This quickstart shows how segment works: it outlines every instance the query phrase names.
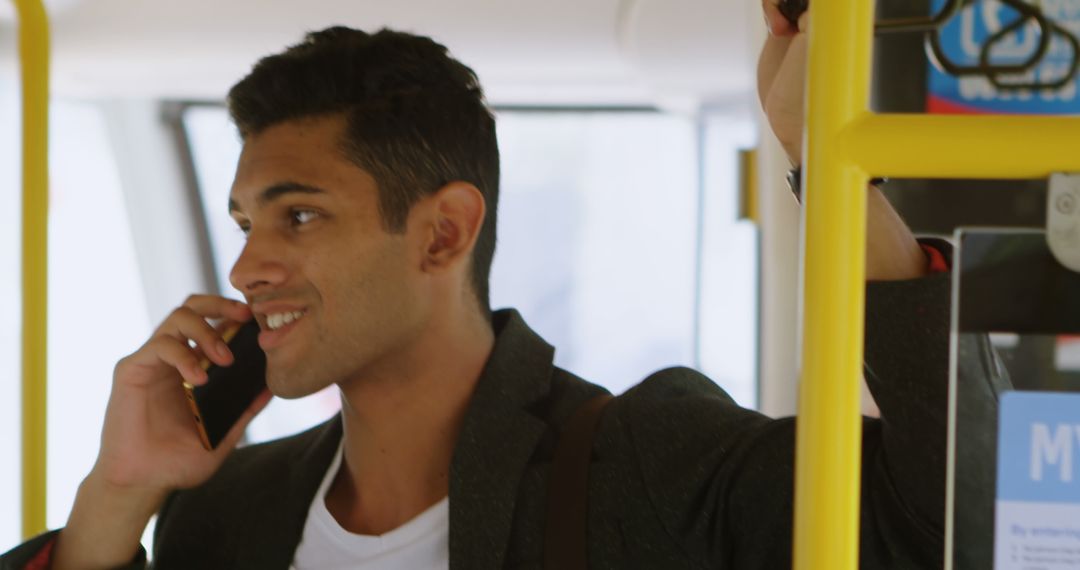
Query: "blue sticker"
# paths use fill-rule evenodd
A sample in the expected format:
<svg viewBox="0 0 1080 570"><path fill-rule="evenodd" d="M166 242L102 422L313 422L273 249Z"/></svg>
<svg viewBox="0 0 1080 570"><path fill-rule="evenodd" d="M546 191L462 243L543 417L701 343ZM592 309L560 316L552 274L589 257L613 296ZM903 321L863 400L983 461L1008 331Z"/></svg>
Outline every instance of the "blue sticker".
<svg viewBox="0 0 1080 570"><path fill-rule="evenodd" d="M1055 89L998 89L985 77L976 75L958 77L948 74L931 62L929 74L927 109L931 113L996 114L1080 114L1080 99L1077 95L1077 87L1080 77L1076 77L1063 87ZM940 45L946 57L956 65L967 67L978 65L983 46L991 35L1008 26L1021 17L1016 11L997 0L981 0L965 7L939 31ZM994 44L990 54L991 64L1015 65L1023 62L1035 53L1041 36L1038 25L1032 20ZM1021 77L1024 83L1046 84L1065 76L1074 57L1072 45L1059 34L1052 33L1047 51L1034 68ZM1045 16L1073 34L1080 35L1080 0L1043 0L1037 3ZM934 0L933 9L935 14L944 7L947 0ZM1015 82L1013 77L1003 75L1001 82Z"/></svg>
<svg viewBox="0 0 1080 570"><path fill-rule="evenodd" d="M999 570L1075 570L1080 567L1080 393L1008 392L1002 396L1000 406L997 473L997 496L995 510L994 569Z"/></svg>
<svg viewBox="0 0 1080 570"><path fill-rule="evenodd" d="M1080 503L1080 394L1047 392L1007 392L1002 397L1000 407L997 498L1001 500L1067 503Z"/></svg>

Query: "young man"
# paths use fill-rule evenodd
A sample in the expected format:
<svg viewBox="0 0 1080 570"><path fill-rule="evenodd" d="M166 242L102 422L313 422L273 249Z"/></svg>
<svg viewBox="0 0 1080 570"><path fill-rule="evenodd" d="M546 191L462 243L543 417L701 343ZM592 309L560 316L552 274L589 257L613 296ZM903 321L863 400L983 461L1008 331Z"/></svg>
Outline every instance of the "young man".
<svg viewBox="0 0 1080 570"><path fill-rule="evenodd" d="M159 512L154 555L157 568L539 568L543 563L548 480L554 449L570 415L603 390L551 365L553 350L512 311L490 312L486 285L494 248L499 165L494 123L473 73L430 39L385 30L374 34L332 27L259 64L229 94L229 109L245 141L228 207L248 238L230 277L247 302L195 295L166 319L145 345L117 365L98 461L81 486L67 526L6 554L4 569L51 561L52 569L143 567L139 538L151 516ZM790 564L794 421L769 419L739 407L715 385L692 370L674 369L658 373L624 395L602 416L589 469L588 558L595 568L780 568ZM871 188L868 246L868 376L886 422L866 421L862 559L866 567L937 565L941 557L947 279L927 276L927 256L877 190ZM207 319L244 320L258 319L271 393L298 398L335 383L341 390L341 416L298 436L232 451L244 428L270 397L260 397L215 452L203 451L179 383L205 383L199 358L227 366L233 358ZM772 125L794 161L799 158L805 37L765 5L772 34L761 59L759 88Z"/></svg>

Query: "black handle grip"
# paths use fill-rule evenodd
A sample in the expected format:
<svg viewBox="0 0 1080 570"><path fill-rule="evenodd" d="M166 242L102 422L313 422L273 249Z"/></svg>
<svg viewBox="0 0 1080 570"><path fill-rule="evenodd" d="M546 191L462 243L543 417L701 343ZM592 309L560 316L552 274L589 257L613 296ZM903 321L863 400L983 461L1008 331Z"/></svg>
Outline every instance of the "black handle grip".
<svg viewBox="0 0 1080 570"><path fill-rule="evenodd" d="M798 26L798 19L808 8L808 0L780 0L778 8L782 15L794 26Z"/></svg>

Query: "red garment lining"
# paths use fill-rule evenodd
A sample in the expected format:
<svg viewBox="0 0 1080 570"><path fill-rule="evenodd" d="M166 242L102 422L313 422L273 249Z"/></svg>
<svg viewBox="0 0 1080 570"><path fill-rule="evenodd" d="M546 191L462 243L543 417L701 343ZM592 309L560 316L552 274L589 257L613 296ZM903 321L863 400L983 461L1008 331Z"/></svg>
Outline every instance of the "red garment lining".
<svg viewBox="0 0 1080 570"><path fill-rule="evenodd" d="M928 259L928 269L930 273L939 273L948 272L949 270L948 264L944 256L939 250L932 246L924 244L920 244L920 245L926 254Z"/></svg>
<svg viewBox="0 0 1080 570"><path fill-rule="evenodd" d="M44 545L38 553L25 565L23 570L48 570L51 566L51 560L52 552L56 543L56 539L55 537Z"/></svg>

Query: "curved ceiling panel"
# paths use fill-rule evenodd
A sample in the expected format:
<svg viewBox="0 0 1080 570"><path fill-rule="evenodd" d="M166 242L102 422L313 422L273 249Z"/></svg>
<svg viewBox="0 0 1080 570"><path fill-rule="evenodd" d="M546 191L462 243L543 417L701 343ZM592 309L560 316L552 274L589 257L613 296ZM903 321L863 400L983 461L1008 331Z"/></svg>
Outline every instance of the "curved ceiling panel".
<svg viewBox="0 0 1080 570"><path fill-rule="evenodd" d="M549 0L541 3L522 0L431 0L393 1L309 0L303 3L281 0L188 0L180 3L139 0L54 0L48 4L53 15L54 89L58 95L101 97L151 97L216 100L260 57L298 41L305 31L336 24L371 29L388 26L433 36L479 73L491 100L497 103L582 104L652 104L659 92L710 96L748 90L750 62L746 61L745 9L750 0L643 0L625 5L617 0ZM13 44L0 44L0 57L11 65ZM10 32L13 23L0 21L0 32Z"/></svg>

